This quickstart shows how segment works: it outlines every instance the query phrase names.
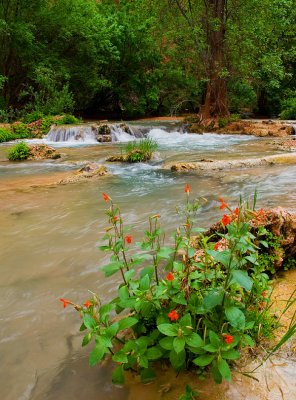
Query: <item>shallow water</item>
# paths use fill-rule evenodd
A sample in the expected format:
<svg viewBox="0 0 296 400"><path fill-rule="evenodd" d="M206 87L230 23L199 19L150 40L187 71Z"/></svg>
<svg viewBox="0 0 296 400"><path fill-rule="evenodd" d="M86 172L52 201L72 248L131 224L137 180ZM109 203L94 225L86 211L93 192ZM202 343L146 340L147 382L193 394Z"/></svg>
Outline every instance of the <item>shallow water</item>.
<svg viewBox="0 0 296 400"><path fill-rule="evenodd" d="M221 172L203 175L173 173L161 169L161 161L179 158L189 160L212 157L218 158L256 156L272 152L266 141L249 137L211 135L181 137L172 134L168 139L164 134L158 138L160 142L159 157L150 164L127 165L113 164L109 166L113 175L98 181L54 187L42 186L35 188L25 182L32 182L77 168L68 162L83 160L102 161L116 148L120 152L120 146L111 144L87 146L61 147L60 151L65 154L62 160L48 162L8 163L5 159L5 146L0 146L0 202L1 243L0 319L0 355L3 367L0 373L0 398L5 400L72 399L111 399L134 400L140 396L144 399L173 399L178 397L186 376L174 379L172 371L161 374L156 383L144 387L131 377L127 388L116 388L110 384L110 366L92 368L88 367L87 357L88 349L80 349L79 321L75 312L68 309L64 310L58 299L62 296L82 304L88 296L88 290L96 291L106 300L112 297L118 277L104 279L99 267L105 263L107 258L96 249L106 225L104 213L105 204L100 193L106 192L121 205L125 224L134 226L131 231L135 241L147 224L147 216L158 212L168 232L175 227L179 220L175 213L175 206L182 204L184 197L184 184L189 182L193 195L207 198L208 202L199 214L199 225L207 226L221 216L217 201L221 195L234 206L240 194L251 197L256 187L258 191L258 207L283 206L296 211L296 166L278 166ZM202 387L205 399L243 399L236 384L212 389L212 383L207 381ZM280 369L289 391L295 375L295 369L286 359L287 367ZM174 387L161 397L162 385L170 379ZM282 397L261 397L261 392L254 400L268 399L273 400ZM296 398L286 395L285 400Z"/></svg>

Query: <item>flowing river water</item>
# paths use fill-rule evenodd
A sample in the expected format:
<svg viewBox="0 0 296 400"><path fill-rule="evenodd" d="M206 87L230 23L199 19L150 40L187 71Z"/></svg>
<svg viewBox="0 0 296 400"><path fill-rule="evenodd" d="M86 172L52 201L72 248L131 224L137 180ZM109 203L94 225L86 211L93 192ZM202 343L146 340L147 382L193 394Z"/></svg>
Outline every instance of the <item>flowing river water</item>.
<svg viewBox="0 0 296 400"><path fill-rule="evenodd" d="M82 304L89 296L88 290L98 292L102 300L110 300L116 289L117 275L105 280L100 268L108 258L97 249L106 226L105 209L102 192L106 192L121 206L125 224L132 226L131 233L136 241L146 227L148 216L157 213L161 214L161 221L169 234L180 221L175 212L175 207L182 204L184 197L184 183L190 183L192 195L207 198L207 203L200 213L200 226L207 226L222 216L216 199L223 197L234 206L240 195L251 198L256 188L258 192L258 207L282 206L296 212L296 165L286 165L196 174L179 174L161 169L163 161L195 161L206 158L215 159L249 158L276 152L267 140L246 136L206 134L202 135L184 135L155 127L148 135L158 141L159 147L156 157L150 164L114 165L107 166L112 174L102 179L67 185L47 185L50 178L62 176L78 167L72 163L86 160L102 162L119 147L118 143L105 144L65 142L54 143L63 154L62 160L9 163L6 157L6 145L0 146L0 221L1 225L0 338L0 400L79 399L95 400L178 399L186 382L201 393L200 399L211 400L259 400L296 399L295 380L295 356L277 358L259 370L260 384L234 373L234 383L217 386L210 380L200 382L191 374L182 374L177 377L172 370L160 370L154 383L144 386L129 374L125 388L111 385L111 364L90 368L87 359L90 347L81 349L80 321L76 312L63 308L58 298L63 297ZM289 282L288 293L295 287L296 277L295 272L291 272L279 282Z"/></svg>

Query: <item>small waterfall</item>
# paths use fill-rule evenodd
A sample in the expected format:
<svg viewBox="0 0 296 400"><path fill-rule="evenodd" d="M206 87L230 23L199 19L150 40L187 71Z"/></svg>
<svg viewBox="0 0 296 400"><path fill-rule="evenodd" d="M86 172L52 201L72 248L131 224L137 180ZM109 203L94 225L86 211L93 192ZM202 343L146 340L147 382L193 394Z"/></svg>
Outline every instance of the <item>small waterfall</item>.
<svg viewBox="0 0 296 400"><path fill-rule="evenodd" d="M132 128L124 124L121 124L117 125L111 125L110 127L110 131L112 139L112 142L127 142L135 140L136 138L132 129Z"/></svg>
<svg viewBox="0 0 296 400"><path fill-rule="evenodd" d="M92 143L96 143L96 139L95 134L91 126L81 125L79 126L53 126L45 137L46 141L53 142L79 142Z"/></svg>

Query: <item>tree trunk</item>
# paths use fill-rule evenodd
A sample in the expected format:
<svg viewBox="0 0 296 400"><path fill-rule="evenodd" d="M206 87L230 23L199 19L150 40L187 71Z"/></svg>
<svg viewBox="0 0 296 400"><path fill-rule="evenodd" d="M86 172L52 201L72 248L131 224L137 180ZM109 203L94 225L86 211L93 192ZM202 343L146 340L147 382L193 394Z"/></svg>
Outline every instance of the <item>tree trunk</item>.
<svg viewBox="0 0 296 400"><path fill-rule="evenodd" d="M227 0L205 0L206 12L205 27L208 50L205 62L208 81L206 91L205 100L200 112L200 116L202 120L210 120L219 117L224 117L229 115L228 104L227 86L226 79L223 75L225 72L225 40L226 26L225 28L227 9L226 11Z"/></svg>

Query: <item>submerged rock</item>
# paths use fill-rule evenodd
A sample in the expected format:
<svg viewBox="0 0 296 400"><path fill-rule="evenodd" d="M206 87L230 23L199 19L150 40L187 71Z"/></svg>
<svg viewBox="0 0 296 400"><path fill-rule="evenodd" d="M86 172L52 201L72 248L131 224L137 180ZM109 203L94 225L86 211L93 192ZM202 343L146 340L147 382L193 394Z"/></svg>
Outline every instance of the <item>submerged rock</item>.
<svg viewBox="0 0 296 400"><path fill-rule="evenodd" d="M31 145L29 146L30 150L30 154L28 158L28 160L32 160L51 159L57 159L61 157L61 154L57 152L57 150L52 147L49 146L44 144L38 144L36 145Z"/></svg>
<svg viewBox="0 0 296 400"><path fill-rule="evenodd" d="M87 179L91 179L109 175L107 168L104 165L96 163L87 163L87 164L69 176L65 178L58 182L58 184L62 184L75 183L81 182Z"/></svg>

